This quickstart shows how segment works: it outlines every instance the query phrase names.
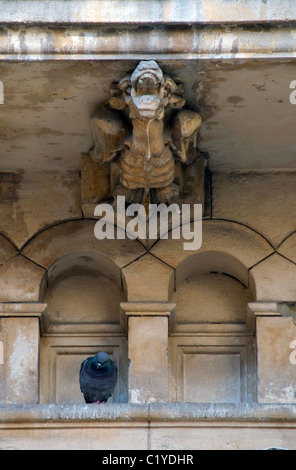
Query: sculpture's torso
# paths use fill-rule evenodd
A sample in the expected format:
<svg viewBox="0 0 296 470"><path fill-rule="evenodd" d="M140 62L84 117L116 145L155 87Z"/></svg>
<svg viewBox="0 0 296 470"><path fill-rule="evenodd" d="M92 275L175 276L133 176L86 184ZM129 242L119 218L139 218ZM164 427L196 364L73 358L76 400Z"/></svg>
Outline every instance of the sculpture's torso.
<svg viewBox="0 0 296 470"><path fill-rule="evenodd" d="M175 160L168 146L164 144L163 127L163 119L155 119L153 120L134 120L133 125L133 134L130 139L125 150L120 157L121 173L121 183L125 187L132 190L142 188L146 190L164 187L172 183L175 177Z"/></svg>

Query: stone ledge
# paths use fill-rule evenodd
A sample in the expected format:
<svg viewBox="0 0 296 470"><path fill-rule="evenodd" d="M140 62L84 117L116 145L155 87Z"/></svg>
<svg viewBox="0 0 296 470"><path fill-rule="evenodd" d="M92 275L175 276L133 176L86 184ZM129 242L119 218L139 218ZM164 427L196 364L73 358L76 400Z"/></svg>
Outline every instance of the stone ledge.
<svg viewBox="0 0 296 470"><path fill-rule="evenodd" d="M0 428L10 424L39 423L47 424L51 422L56 424L66 422L70 426L78 423L82 425L88 423L99 425L119 423L139 423L149 425L160 423L176 423L181 422L206 424L212 422L224 424L231 426L239 422L249 422L254 424L275 423L275 424L284 423L296 426L296 405L290 404L241 404L237 405L217 404L171 403L157 403L153 404L109 404L100 406L79 404L73 405L44 404L40 405L0 405Z"/></svg>
<svg viewBox="0 0 296 470"><path fill-rule="evenodd" d="M120 29L106 25L92 26L80 24L76 26L40 26L20 25L22 26L4 25L0 28L0 60L75 60L148 59L152 57L159 59L174 59L187 57L189 59L241 59L296 58L296 46L293 38L295 34L295 25L291 24L258 27L246 26L239 28L235 26L224 27L218 26L193 26L163 25L156 27L147 25L144 29L141 25L125 24Z"/></svg>
<svg viewBox="0 0 296 470"><path fill-rule="evenodd" d="M227 0L200 0L196 2L177 0L99 0L87 0L51 0L47 2L40 0L29 1L25 0L7 0L2 2L0 17L1 23L39 23L48 24L87 23L91 24L96 23L114 24L131 23L145 24L174 23L178 24L207 23L217 23L221 22L230 23L253 22L296 21L296 14L294 0L273 0L267 3L260 0L236 0L235 2Z"/></svg>
<svg viewBox="0 0 296 470"><path fill-rule="evenodd" d="M41 317L43 311L46 309L47 305L43 303L37 302L31 303L33 302L0 302L0 317L23 317L27 316L32 317Z"/></svg>
<svg viewBox="0 0 296 470"><path fill-rule="evenodd" d="M131 316L170 316L172 311L176 308L176 304L167 302L147 302L145 301L141 302L137 302L132 301L128 302L122 302L120 305L121 308L125 313L128 317Z"/></svg>
<svg viewBox="0 0 296 470"><path fill-rule="evenodd" d="M172 403L168 404L154 404L150 405L150 419L151 423L159 421L168 421L175 422L179 421L198 422L204 422L205 424L210 421L228 423L231 427L231 423L246 421L254 423L259 422L295 422L296 426L296 405L250 404L240 404L236 405L226 404L208 404L182 403Z"/></svg>
<svg viewBox="0 0 296 470"><path fill-rule="evenodd" d="M51 422L56 423L61 422L73 423L78 422L82 424L89 422L99 422L103 423L108 422L112 423L117 422L148 422L149 409L147 405L113 404L100 405L74 404L70 405L56 404L40 404L36 405L0 405L0 428L3 424L22 423L46 423Z"/></svg>

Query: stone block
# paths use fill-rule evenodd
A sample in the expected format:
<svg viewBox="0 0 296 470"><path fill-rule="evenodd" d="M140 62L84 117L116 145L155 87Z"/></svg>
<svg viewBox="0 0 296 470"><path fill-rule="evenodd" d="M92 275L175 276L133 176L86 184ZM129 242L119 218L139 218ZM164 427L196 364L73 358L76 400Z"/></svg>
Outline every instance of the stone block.
<svg viewBox="0 0 296 470"><path fill-rule="evenodd" d="M295 189L296 176L294 172L259 172L238 171L229 173L213 173L213 217L234 220L247 225L253 228L260 233L276 247L295 227L296 221L296 198Z"/></svg>
<svg viewBox="0 0 296 470"><path fill-rule="evenodd" d="M291 348L291 343L296 340L296 328L291 317L258 317L256 321L257 335L258 388L258 399L259 403L296 403L296 385L295 381L296 365L291 362L295 348Z"/></svg>
<svg viewBox="0 0 296 470"><path fill-rule="evenodd" d="M220 328L220 333L200 333L196 336L170 336L169 341L169 375L170 401L197 403L241 403L253 401L256 393L255 380L255 370L254 337L240 335L236 337L224 331Z"/></svg>
<svg viewBox="0 0 296 470"><path fill-rule="evenodd" d="M151 403L159 401L164 402L168 400L168 359L167 355L168 339L168 318L157 316L145 317L129 316L129 350L128 354L129 360L129 401L132 403Z"/></svg>
<svg viewBox="0 0 296 470"><path fill-rule="evenodd" d="M146 254L123 269L124 285L125 283L128 299L130 301L169 301L174 289L174 270L150 254Z"/></svg>
<svg viewBox="0 0 296 470"><path fill-rule="evenodd" d="M294 302L296 299L296 268L295 264L276 253L261 262L251 269L250 273L252 276L254 281L256 292L256 297L257 301L281 301Z"/></svg>
<svg viewBox="0 0 296 470"><path fill-rule="evenodd" d="M38 369L39 345L39 318L5 317L1 319L1 328L5 334L6 340L4 345L5 349L4 363L2 367L4 375L5 398L3 397L5 403L22 404L37 403L39 398L39 373Z"/></svg>
<svg viewBox="0 0 296 470"><path fill-rule="evenodd" d="M42 268L20 255L18 255L8 262L0 267L0 302L31 302L39 300L40 288L41 281L45 272Z"/></svg>

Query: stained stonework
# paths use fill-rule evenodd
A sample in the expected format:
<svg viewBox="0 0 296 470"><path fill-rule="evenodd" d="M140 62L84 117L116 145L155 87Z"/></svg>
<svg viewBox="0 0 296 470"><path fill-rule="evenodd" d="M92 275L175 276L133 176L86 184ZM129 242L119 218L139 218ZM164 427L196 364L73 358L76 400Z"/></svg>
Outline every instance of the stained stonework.
<svg viewBox="0 0 296 470"><path fill-rule="evenodd" d="M295 111L295 9L294 0L250 1L204 0L193 2L182 0L106 0L72 1L8 0L0 12L0 91L5 90L0 105L0 449L149 449L162 450L296 448L295 370L296 354L296 208ZM102 201L113 203L116 196L124 195L129 202L203 203L202 244L198 249L184 250L184 237L147 240L125 237L119 227L113 240L94 236L97 219L93 209ZM118 366L118 381L113 395L106 405L85 405L78 380L81 361L100 350L107 351Z"/></svg>

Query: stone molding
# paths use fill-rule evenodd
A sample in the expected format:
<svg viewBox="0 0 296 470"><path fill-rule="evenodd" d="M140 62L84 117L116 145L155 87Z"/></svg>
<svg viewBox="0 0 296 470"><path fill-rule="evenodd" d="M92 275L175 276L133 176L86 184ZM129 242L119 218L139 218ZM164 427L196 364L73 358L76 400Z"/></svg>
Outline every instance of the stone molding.
<svg viewBox="0 0 296 470"><path fill-rule="evenodd" d="M171 313L176 307L176 303L158 302L124 302L120 304L121 308L125 313L127 317L134 316L165 316L170 317Z"/></svg>
<svg viewBox="0 0 296 470"><path fill-rule="evenodd" d="M256 317L291 317L296 325L296 309L295 311L296 303L294 302L262 302L258 301L256 302L252 302L248 304L248 313Z"/></svg>
<svg viewBox="0 0 296 470"><path fill-rule="evenodd" d="M252 302L248 304L248 310L255 316L281 316L281 314L279 308L279 303L275 302L263 302L257 301L259 302Z"/></svg>
<svg viewBox="0 0 296 470"><path fill-rule="evenodd" d="M22 303L4 302L0 302L0 317L41 317L44 310L46 309L47 305L43 303L38 302L34 303Z"/></svg>
<svg viewBox="0 0 296 470"><path fill-rule="evenodd" d="M293 36L296 27L288 25L263 27L258 30L247 27L239 28L235 26L224 27L218 26L193 26L186 28L178 26L159 26L156 30L153 25L147 27L143 30L137 26L124 24L124 35L114 28L104 25L93 26L85 25L75 26L71 24L67 26L23 26L19 28L12 25L3 26L0 32L0 60L98 60L129 59L140 60L152 58L156 60L165 59L212 59L283 59L295 58L296 52L296 46ZM272 47L266 46L272 44Z"/></svg>
<svg viewBox="0 0 296 470"><path fill-rule="evenodd" d="M247 325L251 330L255 330L256 318L259 317L276 317L281 316L279 309L278 302L266 302L256 301L248 303L247 310Z"/></svg>
<svg viewBox="0 0 296 470"><path fill-rule="evenodd" d="M39 321L40 335L43 336L43 326L42 315L45 309L47 308L47 304L39 302L33 303L27 302L29 303L23 302L16 303L12 302L0 302L0 325L1 323L1 318L37 318Z"/></svg>

